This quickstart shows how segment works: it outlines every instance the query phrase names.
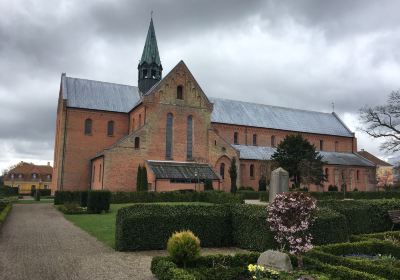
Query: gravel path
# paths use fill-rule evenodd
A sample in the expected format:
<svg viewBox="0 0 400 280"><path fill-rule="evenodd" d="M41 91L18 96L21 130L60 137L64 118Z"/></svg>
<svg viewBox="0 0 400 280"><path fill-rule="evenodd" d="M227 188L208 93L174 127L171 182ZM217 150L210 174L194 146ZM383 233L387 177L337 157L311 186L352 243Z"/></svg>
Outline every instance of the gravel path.
<svg viewBox="0 0 400 280"><path fill-rule="evenodd" d="M98 241L93 237L68 221L50 204L14 204L10 215L0 231L0 279L9 280L57 280L94 279L98 280L105 279L113 279L118 280L133 279L142 280L155 279L152 275L150 269L151 258L156 255L164 255L166 251L150 251L127 253L118 252ZM233 248L226 248L222 249L205 249L203 253L232 253L240 250Z"/></svg>

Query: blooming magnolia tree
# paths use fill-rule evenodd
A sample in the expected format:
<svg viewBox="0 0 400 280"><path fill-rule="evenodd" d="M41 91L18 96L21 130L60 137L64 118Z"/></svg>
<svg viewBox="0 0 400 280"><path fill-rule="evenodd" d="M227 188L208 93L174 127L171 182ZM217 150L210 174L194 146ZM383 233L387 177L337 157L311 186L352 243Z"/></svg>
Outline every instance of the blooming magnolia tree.
<svg viewBox="0 0 400 280"><path fill-rule="evenodd" d="M275 232L275 239L280 245L283 251L287 245L290 253L296 255L298 259L298 265L301 269L303 265L302 258L302 254L312 249L312 237L309 231L309 229L315 219L314 215L316 208L316 200L306 193L298 192L286 192L277 195L272 203L269 204L268 209L268 216L267 220L272 231Z"/></svg>

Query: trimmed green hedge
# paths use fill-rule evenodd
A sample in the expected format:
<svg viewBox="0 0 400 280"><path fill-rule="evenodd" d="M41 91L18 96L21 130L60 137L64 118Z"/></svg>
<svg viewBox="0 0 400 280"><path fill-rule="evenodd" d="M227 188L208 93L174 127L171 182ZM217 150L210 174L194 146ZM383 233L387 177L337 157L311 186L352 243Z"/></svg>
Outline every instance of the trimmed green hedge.
<svg viewBox="0 0 400 280"><path fill-rule="evenodd" d="M351 234L360 234L378 232L382 232L390 230L392 223L388 215L388 210L400 209L400 200L394 199L366 200L340 201L336 200L324 201L318 201L318 207L326 207L334 210L342 214L346 218L350 235Z"/></svg>
<svg viewBox="0 0 400 280"><path fill-rule="evenodd" d="M57 191L55 192L54 201L54 205L61 205L65 203L77 203L82 207L87 207L88 191Z"/></svg>
<svg viewBox="0 0 400 280"><path fill-rule="evenodd" d="M383 191L379 192L375 191L369 192L359 191L353 192L355 191L349 191L345 193L337 191L330 191L326 192L309 192L309 194L318 200L332 200L355 199L355 200L362 199L400 199L400 191L394 191L386 192ZM262 196L261 199L263 201L268 201L269 197L267 196Z"/></svg>
<svg viewBox="0 0 400 280"><path fill-rule="evenodd" d="M116 249L120 251L145 250L158 249L165 249L167 241L173 232L183 230L191 230L201 241L201 247L214 247L227 246L232 244L231 238L230 213L229 208L223 205L181 204L138 204L118 210L116 221Z"/></svg>
<svg viewBox="0 0 400 280"><path fill-rule="evenodd" d="M1 226L4 222L6 219L12 208L12 203L7 203L3 205L5 206L3 207L4 206L0 206L2 207L0 210L0 228ZM0 205L2 205L1 203Z"/></svg>
<svg viewBox="0 0 400 280"><path fill-rule="evenodd" d="M267 212L266 207L253 205L239 205L232 208L232 228L233 244L239 247L252 250L263 251L267 249L273 249L277 247L277 245L274 239L274 235L269 229L269 227L266 221L267 217ZM338 242L346 242L349 238L348 229L346 221L343 215L330 209L320 208L317 213L317 217L311 229L314 239L313 243L317 245Z"/></svg>
<svg viewBox="0 0 400 280"><path fill-rule="evenodd" d="M239 189L236 193L242 195L244 200L250 199L257 200L266 195L268 196L268 192L264 191L258 192L259 191L242 190Z"/></svg>
<svg viewBox="0 0 400 280"><path fill-rule="evenodd" d="M220 204L244 203L242 195L236 195L220 191L191 192L186 192L173 191L169 192L113 192L112 194L111 203L143 203L166 202L204 202Z"/></svg>
<svg viewBox="0 0 400 280"><path fill-rule="evenodd" d="M19 192L19 191L18 187L11 187L7 186L3 186L1 187L0 188L0 196L18 196Z"/></svg>
<svg viewBox="0 0 400 280"><path fill-rule="evenodd" d="M89 191L87 194L87 206L88 212L93 213L100 213L103 211L109 211L110 207L111 196L111 192L106 190L96 190L94 191ZM81 197L82 198L82 194L81 195L80 199ZM80 201L82 203L82 199Z"/></svg>
<svg viewBox="0 0 400 280"><path fill-rule="evenodd" d="M375 275L375 277L381 277L384 279L400 279L400 268L392 267L382 264L376 263L370 259L353 259L345 256L350 255L369 255L374 256L379 254L386 255L392 255L398 259L400 256L400 246L395 246L392 242L371 240L369 241L350 243L343 243L327 245L316 248L306 254L307 258L311 258L315 261L338 267L345 267L352 270L355 273L367 273L368 275ZM351 276L350 279L354 279Z"/></svg>
<svg viewBox="0 0 400 280"><path fill-rule="evenodd" d="M386 232L382 232L378 233L366 234L354 235L350 236L350 241L353 242L363 241L374 240L385 240L385 238L390 238L388 237L395 238L396 238L400 240L400 231L390 231Z"/></svg>
<svg viewBox="0 0 400 280"><path fill-rule="evenodd" d="M43 196L51 196L51 189L39 189L38 191L40 192L40 196L42 197ZM35 195L36 189L31 189L31 192L30 194L33 198Z"/></svg>
<svg viewBox="0 0 400 280"><path fill-rule="evenodd" d="M189 265L185 270L177 267L170 257L155 257L152 259L151 268L152 273L160 280L226 280L235 279L249 279L250 275L247 270L247 265L256 263L260 253L246 253L244 254L237 254L233 256L229 255L216 255L202 256L197 259L195 263Z"/></svg>

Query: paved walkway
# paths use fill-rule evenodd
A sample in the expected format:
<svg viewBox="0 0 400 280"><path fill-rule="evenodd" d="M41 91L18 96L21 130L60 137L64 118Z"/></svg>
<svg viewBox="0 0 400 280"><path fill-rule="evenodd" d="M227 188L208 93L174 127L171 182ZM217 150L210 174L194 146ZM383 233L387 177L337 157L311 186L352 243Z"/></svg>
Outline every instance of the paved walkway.
<svg viewBox="0 0 400 280"><path fill-rule="evenodd" d="M14 204L10 215L0 231L0 279L9 280L51 280L100 279L130 280L155 279L152 275L150 269L151 258L156 255L163 255L166 251L151 251L127 253L117 252L97 240L68 221L50 204ZM232 253L238 249L214 249L204 250L212 253Z"/></svg>

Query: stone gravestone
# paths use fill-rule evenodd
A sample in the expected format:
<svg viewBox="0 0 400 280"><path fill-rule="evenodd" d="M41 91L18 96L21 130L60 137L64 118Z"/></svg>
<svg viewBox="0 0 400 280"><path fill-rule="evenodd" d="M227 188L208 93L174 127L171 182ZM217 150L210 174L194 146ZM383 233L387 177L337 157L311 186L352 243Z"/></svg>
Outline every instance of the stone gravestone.
<svg viewBox="0 0 400 280"><path fill-rule="evenodd" d="M257 264L269 268L279 271L282 271L289 272L293 270L293 267L291 263L290 258L287 254L277 251L271 250L267 250L260 255L257 261Z"/></svg>
<svg viewBox="0 0 400 280"><path fill-rule="evenodd" d="M269 192L269 201L270 203L274 200L275 196L279 193L286 192L288 191L289 177L289 173L285 170L283 168L279 167L271 172L271 178Z"/></svg>

